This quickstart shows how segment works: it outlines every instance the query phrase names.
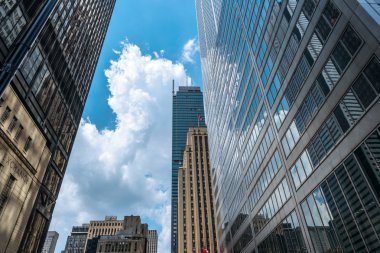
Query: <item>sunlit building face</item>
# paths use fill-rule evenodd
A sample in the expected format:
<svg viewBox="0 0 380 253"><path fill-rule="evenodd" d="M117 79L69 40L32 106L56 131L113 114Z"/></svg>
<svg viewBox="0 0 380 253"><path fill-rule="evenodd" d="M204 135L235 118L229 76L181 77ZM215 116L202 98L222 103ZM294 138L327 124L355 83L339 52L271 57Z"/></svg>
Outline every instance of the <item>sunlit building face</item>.
<svg viewBox="0 0 380 253"><path fill-rule="evenodd" d="M378 153L380 146L380 101L380 16L377 4L370 1L288 0L235 1L229 0L197 0L196 5L204 86L206 121L208 128L218 240L223 250L230 252L374 252L380 251L380 161Z"/></svg>

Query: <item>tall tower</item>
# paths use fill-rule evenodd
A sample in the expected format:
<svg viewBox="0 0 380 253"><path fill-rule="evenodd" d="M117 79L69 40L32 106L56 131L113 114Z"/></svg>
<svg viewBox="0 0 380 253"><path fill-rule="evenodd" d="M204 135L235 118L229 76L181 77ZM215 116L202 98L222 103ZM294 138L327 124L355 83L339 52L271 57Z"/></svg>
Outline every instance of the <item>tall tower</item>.
<svg viewBox="0 0 380 253"><path fill-rule="evenodd" d="M56 244L58 239L59 235L56 231L49 231L47 234L42 251L42 253L54 253L55 251Z"/></svg>
<svg viewBox="0 0 380 253"><path fill-rule="evenodd" d="M157 253L158 245L158 237L157 230L148 230L147 247L147 253Z"/></svg>
<svg viewBox="0 0 380 253"><path fill-rule="evenodd" d="M242 1L220 0L196 0L196 6L203 78L205 89L205 108L207 119L216 209L218 241L227 252L380 252L380 160L379 156L380 138L380 16L378 1L326 0L252 0Z"/></svg>
<svg viewBox="0 0 380 253"><path fill-rule="evenodd" d="M16 72L0 98L0 222L1 226L0 233L0 252L40 252L47 232L73 143L80 121L81 116L114 6L115 0L96 1L92 0L48 0L40 1L24 0L20 1L6 0L0 2L0 61L2 74ZM15 54L23 60L19 67L8 62ZM32 37L28 33L36 27L42 27ZM33 39L30 45L24 43L26 38ZM39 19L43 13L49 19ZM53 6L50 10L45 6Z"/></svg>
<svg viewBox="0 0 380 253"><path fill-rule="evenodd" d="M64 253L84 252L86 248L86 240L88 235L89 229L89 224L82 224L82 226L73 226L72 229L71 233L67 238Z"/></svg>
<svg viewBox="0 0 380 253"><path fill-rule="evenodd" d="M195 252L200 253L205 246L211 252L218 252L218 248L216 238L214 211L214 206L212 194L211 179L211 170L209 164L209 154L207 132L207 128L189 128L187 136L187 144L184 153L182 166L178 172L178 239L178 253Z"/></svg>
<svg viewBox="0 0 380 253"><path fill-rule="evenodd" d="M173 103L172 136L172 211L171 230L172 234L171 239L172 252L177 252L177 224L178 182L178 170L182 163L183 158L183 154L186 144L187 132L189 128L199 126L204 127L205 125L203 101L203 95L199 87L189 86L180 86L178 91L174 93L174 88L173 91Z"/></svg>

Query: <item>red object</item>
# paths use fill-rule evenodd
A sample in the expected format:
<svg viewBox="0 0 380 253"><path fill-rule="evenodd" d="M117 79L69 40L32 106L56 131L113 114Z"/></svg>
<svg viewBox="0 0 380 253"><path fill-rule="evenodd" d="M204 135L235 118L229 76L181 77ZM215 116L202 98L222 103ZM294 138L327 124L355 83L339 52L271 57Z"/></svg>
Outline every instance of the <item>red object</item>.
<svg viewBox="0 0 380 253"><path fill-rule="evenodd" d="M209 253L209 252L206 247L205 245L202 250L202 253Z"/></svg>
<svg viewBox="0 0 380 253"><path fill-rule="evenodd" d="M202 121L203 120L202 116L198 114L197 117L199 121ZM202 253L203 253L203 252L202 251Z"/></svg>

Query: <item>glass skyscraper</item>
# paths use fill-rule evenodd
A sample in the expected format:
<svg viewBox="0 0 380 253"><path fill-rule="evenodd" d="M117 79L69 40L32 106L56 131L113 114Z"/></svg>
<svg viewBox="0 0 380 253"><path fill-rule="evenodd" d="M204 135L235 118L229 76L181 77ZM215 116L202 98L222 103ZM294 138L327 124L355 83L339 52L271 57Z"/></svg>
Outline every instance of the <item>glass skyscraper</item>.
<svg viewBox="0 0 380 253"><path fill-rule="evenodd" d="M178 91L174 92L173 89L173 103L172 126L172 200L171 241L172 252L177 252L177 214L178 192L178 169L181 167L183 159L183 153L185 149L188 129L192 127L205 127L203 99L203 94L200 89L200 87L190 86L179 86Z"/></svg>
<svg viewBox="0 0 380 253"><path fill-rule="evenodd" d="M0 98L0 252L41 252L64 175L75 137L103 43L116 0L106 0L102 1L88 0L0 0L0 51L1 87L6 87ZM10 81L2 76L9 72L13 77ZM19 65L15 59L19 59Z"/></svg>
<svg viewBox="0 0 380 253"><path fill-rule="evenodd" d="M380 59L380 10L378 1L333 0L196 0L203 78L205 89L205 107L208 128L218 237L222 249L231 252L380 252Z"/></svg>

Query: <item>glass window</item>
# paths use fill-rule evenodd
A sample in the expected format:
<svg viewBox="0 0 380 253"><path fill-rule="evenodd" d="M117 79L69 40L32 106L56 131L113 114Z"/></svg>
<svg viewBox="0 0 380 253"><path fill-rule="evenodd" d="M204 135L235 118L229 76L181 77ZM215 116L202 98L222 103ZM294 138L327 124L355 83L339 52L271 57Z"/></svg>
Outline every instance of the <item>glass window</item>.
<svg viewBox="0 0 380 253"><path fill-rule="evenodd" d="M54 94L56 87L56 85L51 76L47 76L47 77L43 79L39 87L35 92L35 95L38 102L42 108L45 113L47 112L48 106Z"/></svg>
<svg viewBox="0 0 380 253"><path fill-rule="evenodd" d="M350 126L348 122L346 117L340 107L338 105L334 111L334 115L338 122L344 134L350 127Z"/></svg>
<svg viewBox="0 0 380 253"><path fill-rule="evenodd" d="M369 83L363 75L360 75L353 85L352 88L357 96L364 107L365 108L367 108L377 96L376 92Z"/></svg>
<svg viewBox="0 0 380 253"><path fill-rule="evenodd" d="M10 47L12 44L16 39L26 24L26 20L20 8L20 7L17 6L12 12L7 14L7 15L2 21L0 24L0 36L4 41L7 47ZM4 11L4 7L8 5L4 3L1 3L2 8ZM14 4L13 2L12 5Z"/></svg>
<svg viewBox="0 0 380 253"><path fill-rule="evenodd" d="M30 85L43 59L39 48L37 47L35 47L31 54L26 57L23 63L21 68L21 72L26 80Z"/></svg>
<svg viewBox="0 0 380 253"><path fill-rule="evenodd" d="M322 16L319 20L315 29L319 37L322 42L325 42L331 30L331 28L330 26Z"/></svg>
<svg viewBox="0 0 380 253"><path fill-rule="evenodd" d="M370 81L371 83L375 88L378 93L380 93L380 63L379 61L375 56L368 65L364 71L364 72L366 76Z"/></svg>
<svg viewBox="0 0 380 253"><path fill-rule="evenodd" d="M297 170L300 180L301 183L304 182L307 176L304 170L302 163L300 159L298 159L295 165L295 166L297 169Z"/></svg>
<svg viewBox="0 0 380 253"><path fill-rule="evenodd" d="M305 152L307 151L303 152L300 158L302 163L302 165L304 169L307 176L311 174L312 170L313 169L309 159L308 156L307 152Z"/></svg>
<svg viewBox="0 0 380 253"><path fill-rule="evenodd" d="M55 196L56 196L58 188L60 181L60 177L52 167L49 167L45 176L44 184L51 193Z"/></svg>
<svg viewBox="0 0 380 253"><path fill-rule="evenodd" d="M49 115L48 113L48 118L53 128L56 132L58 132L61 126L61 122L65 115L67 110L66 107L66 106L60 94L58 93L57 93L50 108Z"/></svg>
<svg viewBox="0 0 380 253"><path fill-rule="evenodd" d="M295 166L294 165L291 169L291 174L296 188L298 188L300 186L301 182L299 178L298 172L298 168Z"/></svg>
<svg viewBox="0 0 380 253"><path fill-rule="evenodd" d="M333 1L328 1L325 8L323 12L323 14L329 22L331 26L334 26L340 14L340 12L338 8L333 4Z"/></svg>
<svg viewBox="0 0 380 253"><path fill-rule="evenodd" d="M362 42L362 41L357 34L352 28L350 25L349 25L344 33L342 37L342 41L351 54L352 55L354 55L359 48Z"/></svg>
<svg viewBox="0 0 380 253"><path fill-rule="evenodd" d="M36 76L35 80L34 81L32 86L32 90L34 94L38 93L39 90L44 82L49 78L50 78L50 72L49 72L46 64L43 64L41 68Z"/></svg>
<svg viewBox="0 0 380 253"><path fill-rule="evenodd" d="M350 55L346 50L341 43L339 41L336 47L332 53L332 59L336 66L339 73L339 74L343 74L342 73L350 61L351 60L351 56Z"/></svg>

